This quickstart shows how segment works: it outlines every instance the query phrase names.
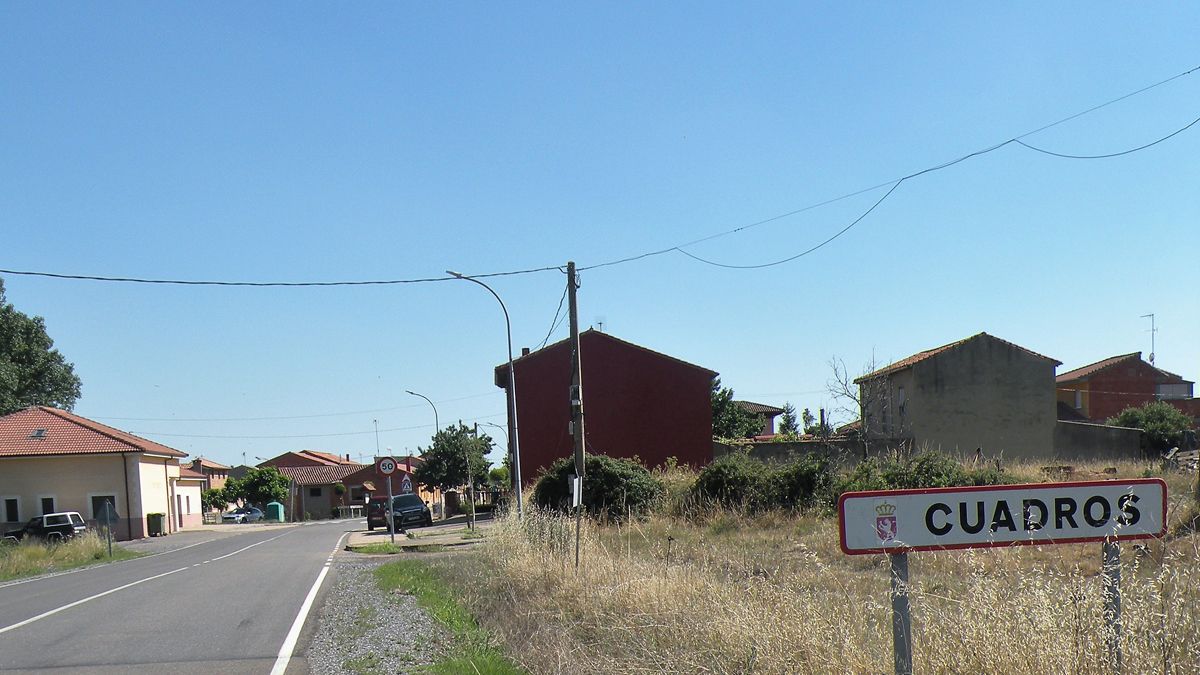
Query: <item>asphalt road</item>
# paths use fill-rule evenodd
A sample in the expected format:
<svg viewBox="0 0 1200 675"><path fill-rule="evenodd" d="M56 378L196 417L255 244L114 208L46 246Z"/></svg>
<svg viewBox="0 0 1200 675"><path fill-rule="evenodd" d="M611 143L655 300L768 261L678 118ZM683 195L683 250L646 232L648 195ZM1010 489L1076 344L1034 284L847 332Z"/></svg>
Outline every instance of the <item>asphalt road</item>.
<svg viewBox="0 0 1200 675"><path fill-rule="evenodd" d="M332 585L330 560L343 543L345 532L361 527L362 521L344 521L291 527L268 527L231 536L222 536L153 556L0 586L0 672L75 673L307 673L304 657L324 590ZM315 610L304 619L301 612L307 603Z"/></svg>

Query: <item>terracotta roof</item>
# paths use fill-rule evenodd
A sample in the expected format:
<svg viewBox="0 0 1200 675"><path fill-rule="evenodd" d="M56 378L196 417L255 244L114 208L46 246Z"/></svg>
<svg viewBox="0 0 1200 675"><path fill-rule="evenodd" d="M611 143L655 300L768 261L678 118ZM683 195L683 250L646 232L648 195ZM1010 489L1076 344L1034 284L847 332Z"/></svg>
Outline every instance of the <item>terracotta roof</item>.
<svg viewBox="0 0 1200 675"><path fill-rule="evenodd" d="M986 336L1038 358L1050 361L1061 366L1061 362L997 337L981 331L981 333L935 348L921 352L895 362L885 367L872 372L855 379L854 383L860 383L866 380L884 376L911 367L916 364L975 339Z"/></svg>
<svg viewBox="0 0 1200 675"><path fill-rule="evenodd" d="M761 414L773 417L783 413L784 409L772 406L748 401L741 401L735 400L734 403L749 412L756 414Z"/></svg>
<svg viewBox="0 0 1200 675"><path fill-rule="evenodd" d="M207 480L207 476L202 473L193 470L187 467L181 467L180 472L180 480L199 480L203 481Z"/></svg>
<svg viewBox="0 0 1200 675"><path fill-rule="evenodd" d="M1060 375L1056 376L1056 382L1061 383L1061 382L1072 381L1086 378L1100 371L1127 360L1134 359L1140 360L1141 356L1141 351L1132 353L1108 358L1067 372Z"/></svg>
<svg viewBox="0 0 1200 675"><path fill-rule="evenodd" d="M363 465L353 464L307 466L293 467L275 467L279 472L292 480L299 485L324 485L331 484L341 481L348 475L361 469Z"/></svg>
<svg viewBox="0 0 1200 675"><path fill-rule="evenodd" d="M584 335L600 336L611 341L672 361L681 365L707 373L714 377L718 376L717 372L657 351L617 338L610 334L593 329L589 329L580 333L581 341ZM570 342L569 337L519 357L513 360L514 365L548 350L556 348ZM506 362L495 367L495 381L498 386L503 388L507 378L508 363Z"/></svg>
<svg viewBox="0 0 1200 675"><path fill-rule="evenodd" d="M127 452L141 452L177 458L188 454L160 444L82 417L66 411L46 406L36 406L0 417L0 456L104 454Z"/></svg>
<svg viewBox="0 0 1200 675"><path fill-rule="evenodd" d="M219 463L200 456L192 461L193 464L197 463L201 466L209 468L229 470L231 467Z"/></svg>
<svg viewBox="0 0 1200 675"><path fill-rule="evenodd" d="M334 464L353 464L358 465L358 462L354 462L336 454L312 450L303 450L296 452L298 454L329 463Z"/></svg>

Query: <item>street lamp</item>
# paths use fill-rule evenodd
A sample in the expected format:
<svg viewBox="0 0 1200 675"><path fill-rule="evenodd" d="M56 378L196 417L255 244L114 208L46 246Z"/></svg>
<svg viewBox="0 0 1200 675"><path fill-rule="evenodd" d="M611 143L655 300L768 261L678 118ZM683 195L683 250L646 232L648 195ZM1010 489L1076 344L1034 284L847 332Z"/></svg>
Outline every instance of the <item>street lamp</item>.
<svg viewBox="0 0 1200 675"><path fill-rule="evenodd" d="M506 389L506 394L508 406L508 428L509 450L512 460L513 474L513 489L516 497L518 518L523 517L523 502L517 424L516 411L515 382L510 318L505 305L500 297L491 287L479 280L447 269L446 273L456 278L476 283L490 292L500 304L505 317L508 349L508 385Z"/></svg>
<svg viewBox="0 0 1200 675"><path fill-rule="evenodd" d="M435 435L440 429L440 424L436 407L432 400L423 395L409 390L405 390L408 394L422 398L430 404L433 409L435 417Z"/></svg>

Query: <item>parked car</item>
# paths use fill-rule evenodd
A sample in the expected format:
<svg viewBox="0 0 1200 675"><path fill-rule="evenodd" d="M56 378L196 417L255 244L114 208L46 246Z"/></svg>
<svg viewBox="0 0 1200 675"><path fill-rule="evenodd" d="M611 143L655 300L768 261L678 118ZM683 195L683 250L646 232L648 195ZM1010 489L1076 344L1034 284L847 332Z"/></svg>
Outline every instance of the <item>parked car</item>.
<svg viewBox="0 0 1200 675"><path fill-rule="evenodd" d="M392 503L391 516L394 521L396 529L400 529L410 525L421 526L432 526L432 514L428 506L415 494L410 493L395 496Z"/></svg>
<svg viewBox="0 0 1200 675"><path fill-rule="evenodd" d="M6 533L5 538L10 538L14 540L35 539L51 542L61 541L73 538L87 531L87 524L78 512L60 512L34 517L24 527Z"/></svg>
<svg viewBox="0 0 1200 675"><path fill-rule="evenodd" d="M370 498L367 504L366 512L367 516L367 525L369 532L377 527L387 528L387 495L378 495Z"/></svg>
<svg viewBox="0 0 1200 675"><path fill-rule="evenodd" d="M226 513L222 517L222 522L231 523L250 523L262 520L263 516L263 512L259 509L255 507L242 507Z"/></svg>

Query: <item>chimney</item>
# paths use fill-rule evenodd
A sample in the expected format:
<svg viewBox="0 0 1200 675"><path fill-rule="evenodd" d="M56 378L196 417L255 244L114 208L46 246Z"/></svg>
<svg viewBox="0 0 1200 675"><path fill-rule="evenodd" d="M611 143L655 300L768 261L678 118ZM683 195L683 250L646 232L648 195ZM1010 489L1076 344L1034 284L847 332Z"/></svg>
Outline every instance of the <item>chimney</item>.
<svg viewBox="0 0 1200 675"><path fill-rule="evenodd" d="M350 455L348 452L345 456L346 461L349 462L350 460Z"/></svg>
<svg viewBox="0 0 1200 675"><path fill-rule="evenodd" d="M521 356L527 356L530 352L530 348L528 347L522 347L521 352Z"/></svg>

